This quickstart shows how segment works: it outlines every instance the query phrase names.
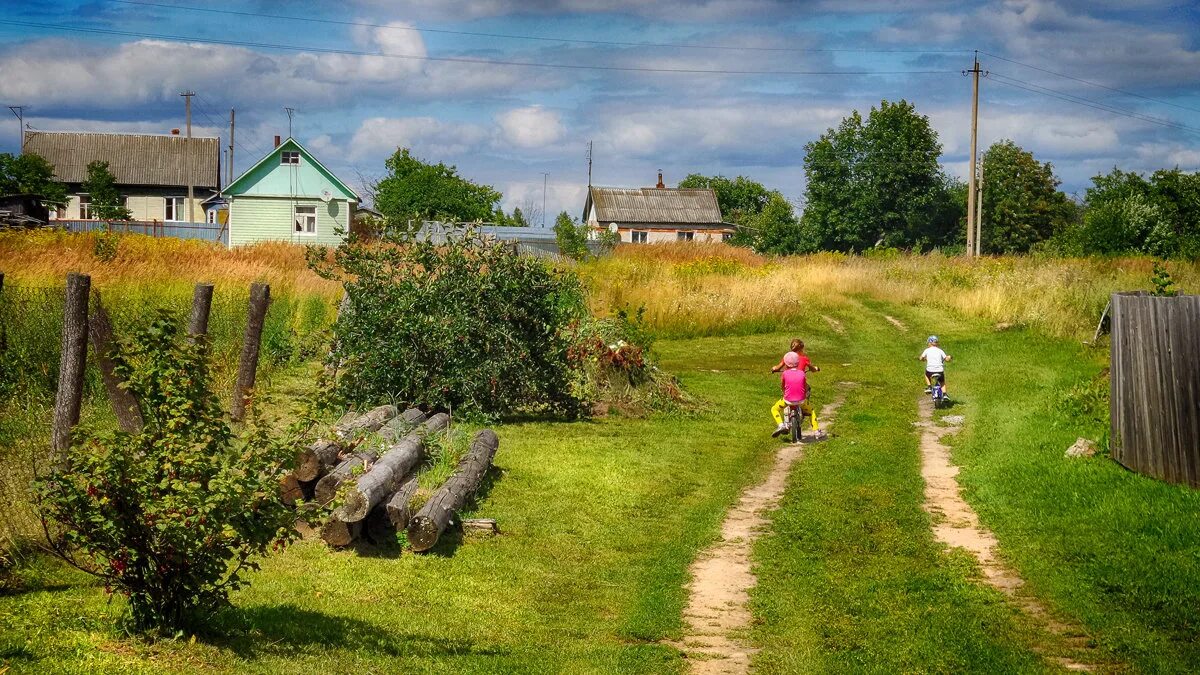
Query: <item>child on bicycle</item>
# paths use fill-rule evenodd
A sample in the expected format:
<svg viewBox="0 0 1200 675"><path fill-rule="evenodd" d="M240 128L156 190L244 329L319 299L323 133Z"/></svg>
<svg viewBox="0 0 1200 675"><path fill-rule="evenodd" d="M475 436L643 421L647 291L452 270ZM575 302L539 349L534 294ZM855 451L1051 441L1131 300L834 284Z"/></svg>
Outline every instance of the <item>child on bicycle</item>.
<svg viewBox="0 0 1200 675"><path fill-rule="evenodd" d="M780 402L773 406L771 411L778 428L772 434L775 438L788 431L788 426L783 417L783 410L790 405L803 405L807 400L807 379L805 371L799 367L801 358L797 352L792 351L785 354L783 359L784 369L781 376L781 386L783 397Z"/></svg>
<svg viewBox="0 0 1200 675"><path fill-rule="evenodd" d="M811 384L807 378L807 372L820 372L820 368L811 362L810 358L805 354L805 343L801 339L797 338L791 341L789 354L795 353L799 358L797 367L806 374L805 404L802 408L804 415L811 418L812 429L819 433L819 427L815 410L811 405ZM786 407L785 399L779 399L771 411L777 421L781 420L783 412ZM785 370L787 354L772 370L773 373ZM783 432L777 430L776 435Z"/></svg>
<svg viewBox="0 0 1200 675"><path fill-rule="evenodd" d="M926 393L932 392L933 377L937 377L941 380L943 395L947 397L948 389L945 380L945 368L944 364L950 361L952 357L940 348L937 335L930 335L927 340L927 347L917 359L926 363L925 369Z"/></svg>

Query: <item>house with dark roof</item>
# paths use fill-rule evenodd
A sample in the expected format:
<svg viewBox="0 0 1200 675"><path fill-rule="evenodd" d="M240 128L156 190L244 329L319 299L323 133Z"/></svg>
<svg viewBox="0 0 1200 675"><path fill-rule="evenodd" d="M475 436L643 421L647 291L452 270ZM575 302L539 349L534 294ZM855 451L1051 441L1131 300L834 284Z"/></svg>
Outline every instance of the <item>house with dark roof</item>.
<svg viewBox="0 0 1200 675"><path fill-rule="evenodd" d="M725 241L732 237L736 226L723 221L714 190L707 188L699 189L665 188L660 171L657 186L652 188L617 188L589 186L584 208L583 221L594 231L607 229L619 233L621 243L653 243L675 241Z"/></svg>
<svg viewBox="0 0 1200 675"><path fill-rule="evenodd" d="M24 138L23 153L38 154L53 165L57 179L68 185L69 203L50 215L54 220L93 220L89 196L81 190L87 176L87 165L94 161L106 161L134 221L188 222L189 216L187 197L189 180L193 187L192 219L201 223L207 218L203 203L220 190L220 140L213 137L186 137L175 134L169 135L28 131Z"/></svg>

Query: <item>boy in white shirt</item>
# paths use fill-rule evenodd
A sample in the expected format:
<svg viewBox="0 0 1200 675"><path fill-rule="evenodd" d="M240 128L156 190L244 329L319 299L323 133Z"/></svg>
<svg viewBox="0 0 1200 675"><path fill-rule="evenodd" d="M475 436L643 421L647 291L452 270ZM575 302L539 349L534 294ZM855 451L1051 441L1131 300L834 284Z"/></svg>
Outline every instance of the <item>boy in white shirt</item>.
<svg viewBox="0 0 1200 675"><path fill-rule="evenodd" d="M948 393L948 389L946 385L944 364L952 358L938 346L938 339L936 335L931 335L927 341L929 345L918 358L926 363L925 376L927 386L926 393L932 390L932 380L935 375L940 377L944 395Z"/></svg>

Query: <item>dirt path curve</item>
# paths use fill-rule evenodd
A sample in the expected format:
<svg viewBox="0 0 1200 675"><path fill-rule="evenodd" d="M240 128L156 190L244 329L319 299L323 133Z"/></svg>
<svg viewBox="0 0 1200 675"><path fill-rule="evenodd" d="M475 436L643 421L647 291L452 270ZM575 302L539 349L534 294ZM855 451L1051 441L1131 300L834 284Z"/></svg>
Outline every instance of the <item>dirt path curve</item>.
<svg viewBox="0 0 1200 675"><path fill-rule="evenodd" d="M934 534L938 540L947 545L964 549L976 559L983 574L985 583L1000 591L1020 610L1033 619L1034 623L1060 643L1060 647L1075 653L1088 650L1088 641L1081 628L1063 623L1051 617L1043 606L1027 594L1021 592L1023 582L1016 572L1004 564L997 555L998 542L993 533L981 524L977 514L961 496L957 476L959 469L951 460L949 447L941 441L943 437L959 431L963 417L950 415L943 418L944 425L934 424L932 403L926 395L919 402L919 426L923 428L920 444L922 473L926 485L924 509L932 516ZM1046 649L1039 649L1040 653L1068 670L1091 672L1094 666L1051 653Z"/></svg>
<svg viewBox="0 0 1200 675"><path fill-rule="evenodd" d="M757 582L752 572L750 556L753 544L766 525L769 512L777 507L782 497L792 465L802 457L804 443L784 445L777 453L774 464L765 481L746 490L722 523L721 540L699 555L690 570L692 580L688 586L689 601L683 613L687 627L682 642L672 644L690 659L690 672L698 674L748 674L753 649L742 643L739 633L749 628L752 618L748 607L749 591ZM835 399L821 409L820 420L824 432L831 426L834 414L845 398L844 390L850 383L838 383L841 390ZM805 440L815 440L815 436L806 433Z"/></svg>

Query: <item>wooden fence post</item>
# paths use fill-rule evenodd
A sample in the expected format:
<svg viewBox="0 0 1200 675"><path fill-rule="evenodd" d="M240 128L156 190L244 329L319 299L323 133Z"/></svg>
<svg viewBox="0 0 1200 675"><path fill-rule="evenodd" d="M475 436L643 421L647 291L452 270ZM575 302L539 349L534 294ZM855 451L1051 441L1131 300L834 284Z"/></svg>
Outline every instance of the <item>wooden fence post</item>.
<svg viewBox="0 0 1200 675"><path fill-rule="evenodd" d="M248 393L254 386L264 321L269 302L269 285L262 283L256 283L251 286L248 318L231 409L231 418L237 422L244 418Z"/></svg>
<svg viewBox="0 0 1200 675"><path fill-rule="evenodd" d="M121 380L115 372L115 366L112 356L115 343L111 322L102 302L100 292L96 290L95 303L88 320L88 333L101 371L103 382L119 426L122 431L133 434L141 430L143 424L137 399L129 390L121 386Z"/></svg>
<svg viewBox="0 0 1200 675"><path fill-rule="evenodd" d="M207 335L213 292L213 283L197 283L194 290L193 300L188 332L190 337L194 338L203 335Z"/></svg>
<svg viewBox="0 0 1200 675"><path fill-rule="evenodd" d="M86 359L88 332L87 326L88 304L90 289L90 277L79 273L69 273L67 279L58 388L56 396L51 438L52 451L57 461L69 446L71 429L79 420Z"/></svg>

